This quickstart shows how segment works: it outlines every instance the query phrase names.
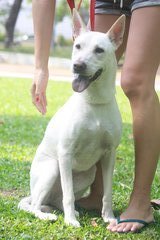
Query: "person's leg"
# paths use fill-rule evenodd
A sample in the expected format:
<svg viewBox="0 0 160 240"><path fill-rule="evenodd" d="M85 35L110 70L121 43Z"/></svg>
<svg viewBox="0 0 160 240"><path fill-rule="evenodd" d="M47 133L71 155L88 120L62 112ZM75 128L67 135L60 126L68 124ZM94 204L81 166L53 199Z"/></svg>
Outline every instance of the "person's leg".
<svg viewBox="0 0 160 240"><path fill-rule="evenodd" d="M134 218L144 220L148 222L153 221L153 214L150 205L150 196L151 186L154 176L160 151L160 107L158 98L154 89L155 78L157 69L160 61L160 33L159 29L160 21L160 7L147 7L145 8L140 8L134 11L132 15L126 53L122 74L122 87L130 102L133 116L133 130L135 146L135 177L133 189L128 208L120 217L120 219L129 219ZM125 223L117 224L116 220L107 227L112 231L124 232L131 231L135 231L141 228L144 225L136 223Z"/></svg>
<svg viewBox="0 0 160 240"><path fill-rule="evenodd" d="M120 16L121 15L114 15L108 14L110 15L104 14L96 14L95 17L95 31L102 32L107 32L110 28ZM130 21L130 17L126 17L126 23L124 36L123 38L123 42L121 46L117 49L116 54L117 62L119 61L123 54L126 48L126 47L128 36Z"/></svg>
<svg viewBox="0 0 160 240"><path fill-rule="evenodd" d="M101 211L102 207L103 188L103 184L102 177L101 166L99 162L97 165L97 169L96 176L95 180L91 187L90 195L77 201L77 202L80 206L85 208L88 209L96 209L100 211ZM95 17L95 31L104 32L104 33L107 32L117 19L118 19L119 15L108 15L96 14ZM123 43L119 48L116 53L116 56L118 62L125 50L128 36L128 33L130 21L130 17L127 17L126 22L126 28L124 36Z"/></svg>

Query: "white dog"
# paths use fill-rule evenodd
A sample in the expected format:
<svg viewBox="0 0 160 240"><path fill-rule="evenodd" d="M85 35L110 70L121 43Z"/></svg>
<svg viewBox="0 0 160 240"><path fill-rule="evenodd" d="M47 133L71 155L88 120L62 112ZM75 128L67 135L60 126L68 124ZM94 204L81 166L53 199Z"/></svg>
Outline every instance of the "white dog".
<svg viewBox="0 0 160 240"><path fill-rule="evenodd" d="M36 216L42 219L56 220L57 216L51 213L49 206L54 206L64 210L65 223L71 225L78 227L80 225L76 217L76 213L74 203L75 199L80 199L86 190L93 182L95 178L96 168L96 163L100 161L102 166L103 184L104 190L102 214L105 223L114 219L112 208L112 181L115 158L115 151L119 143L121 134L121 119L115 97L115 83L116 69L117 65L115 55L115 51L122 42L125 25L125 16L121 16L106 34L97 32L88 31L78 13L74 9L73 14L74 31L75 39L72 57L72 65L74 76L72 86L75 92L62 108L56 113L49 123L42 141L37 151L31 167L30 180L31 196L23 199L19 204L19 208L32 213Z"/></svg>

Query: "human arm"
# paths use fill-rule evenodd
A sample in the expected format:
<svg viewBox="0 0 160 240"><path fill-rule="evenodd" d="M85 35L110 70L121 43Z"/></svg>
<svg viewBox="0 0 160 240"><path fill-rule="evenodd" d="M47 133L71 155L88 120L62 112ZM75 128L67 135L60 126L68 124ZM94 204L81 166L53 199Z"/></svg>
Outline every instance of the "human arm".
<svg viewBox="0 0 160 240"><path fill-rule="evenodd" d="M52 38L53 26L55 10L55 4L56 0L33 0L32 3L33 25L34 25L35 45L35 63L34 78L33 80L31 92L32 96L32 101L33 103L42 114L46 113L47 100L46 99L46 91L48 80L49 75L48 68L48 63L50 48L51 40Z"/></svg>

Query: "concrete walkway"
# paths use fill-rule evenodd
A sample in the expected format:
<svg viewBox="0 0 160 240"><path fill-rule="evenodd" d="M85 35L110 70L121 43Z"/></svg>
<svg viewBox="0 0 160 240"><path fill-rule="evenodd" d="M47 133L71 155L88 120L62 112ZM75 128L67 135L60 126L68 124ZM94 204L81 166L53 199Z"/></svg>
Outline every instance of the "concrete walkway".
<svg viewBox="0 0 160 240"><path fill-rule="evenodd" d="M28 78L33 79L34 67L33 65L15 64L4 63L0 63L0 77L9 77L24 78ZM54 67L49 67L50 76L49 78L50 80L61 81L71 81L72 77L71 70L70 72L70 68L67 69L62 67L58 67L52 66Z"/></svg>
<svg viewBox="0 0 160 240"><path fill-rule="evenodd" d="M33 79L34 65L34 56L29 54L12 53L0 52L0 77L9 77L28 78ZM71 64L71 60L69 59L57 58L52 58L51 56L49 63L49 69L50 75L49 79L51 80L60 81L72 81ZM160 90L160 68L157 73L155 86L156 90ZM117 74L116 81L116 85L120 85L120 70L122 69L118 69Z"/></svg>
<svg viewBox="0 0 160 240"><path fill-rule="evenodd" d="M31 54L14 53L6 52L0 52L0 76L7 77L12 77L29 78L33 78L34 66L34 56ZM71 72L70 68L71 64L71 59L57 58L50 57L49 61L49 65L50 79L52 80L56 80L71 81Z"/></svg>

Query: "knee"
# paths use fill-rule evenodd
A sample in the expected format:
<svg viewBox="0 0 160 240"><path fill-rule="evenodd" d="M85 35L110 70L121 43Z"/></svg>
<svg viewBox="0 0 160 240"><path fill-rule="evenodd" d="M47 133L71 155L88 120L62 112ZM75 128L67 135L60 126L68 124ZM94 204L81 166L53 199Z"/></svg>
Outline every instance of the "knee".
<svg viewBox="0 0 160 240"><path fill-rule="evenodd" d="M153 88L151 84L152 80L148 78L150 78L146 73L146 72L139 69L129 68L125 68L122 73L121 84L121 86L126 96L131 100L135 98L139 98L139 97L144 99L149 96Z"/></svg>

